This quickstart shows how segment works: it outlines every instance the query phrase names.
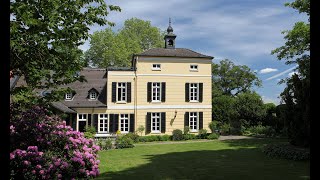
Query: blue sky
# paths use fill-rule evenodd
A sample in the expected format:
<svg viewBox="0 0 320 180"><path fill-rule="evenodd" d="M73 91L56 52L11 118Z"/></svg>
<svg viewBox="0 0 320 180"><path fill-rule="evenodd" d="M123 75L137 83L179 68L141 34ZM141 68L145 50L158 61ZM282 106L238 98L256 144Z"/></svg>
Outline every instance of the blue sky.
<svg viewBox="0 0 320 180"><path fill-rule="evenodd" d="M285 78L293 74L294 65L286 65L284 60L278 61L275 55L271 55L271 50L284 45L284 41L282 31L291 29L296 21L307 21L307 16L289 7L285 7L284 3L293 1L285 0L178 0L169 0L165 1L157 0L113 0L107 1L107 4L118 5L123 10L120 12L111 12L107 17L108 20L117 24L112 28L116 31L122 27L125 20L134 17L141 19L150 21L152 25L164 30L168 28L168 20L171 16L172 25L174 32L177 36L176 41L176 47L181 48L188 48L203 54L213 56L213 62L216 63L223 59L229 59L237 65L246 65L255 72L262 81L264 87L254 88L262 97L265 103L272 102L276 104L281 103L278 97L283 90L285 86L277 84L280 79ZM91 34L96 31L105 29L108 26L92 26L90 32ZM80 48L85 51L91 46L87 40Z"/></svg>

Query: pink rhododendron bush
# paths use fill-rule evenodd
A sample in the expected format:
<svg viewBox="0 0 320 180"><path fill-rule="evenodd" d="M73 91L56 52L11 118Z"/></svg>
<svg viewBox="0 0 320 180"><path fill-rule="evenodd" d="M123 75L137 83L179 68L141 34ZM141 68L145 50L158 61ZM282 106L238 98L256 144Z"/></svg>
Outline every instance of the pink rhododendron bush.
<svg viewBox="0 0 320 180"><path fill-rule="evenodd" d="M37 106L25 112L20 112L11 105L10 110L11 119L10 122L10 132L11 142L10 147L11 151L10 156L10 166L12 179L86 179L95 177L99 175L99 171L98 166L99 162L97 153L100 147L95 145L93 139L85 139L82 133L75 131L57 116L49 116L47 110Z"/></svg>

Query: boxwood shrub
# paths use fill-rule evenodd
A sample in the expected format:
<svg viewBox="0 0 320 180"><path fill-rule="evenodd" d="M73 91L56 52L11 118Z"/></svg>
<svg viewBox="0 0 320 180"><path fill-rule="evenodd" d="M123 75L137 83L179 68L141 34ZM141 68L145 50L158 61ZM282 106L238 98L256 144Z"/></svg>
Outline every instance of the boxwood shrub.
<svg viewBox="0 0 320 180"><path fill-rule="evenodd" d="M175 129L174 131L173 129L172 135L173 133L172 137L172 140L175 141L179 141L184 140L184 138L181 130L179 129Z"/></svg>
<svg viewBox="0 0 320 180"><path fill-rule="evenodd" d="M208 137L207 135L207 139L211 139L210 140L214 139L218 139L220 135L216 133L211 133Z"/></svg>

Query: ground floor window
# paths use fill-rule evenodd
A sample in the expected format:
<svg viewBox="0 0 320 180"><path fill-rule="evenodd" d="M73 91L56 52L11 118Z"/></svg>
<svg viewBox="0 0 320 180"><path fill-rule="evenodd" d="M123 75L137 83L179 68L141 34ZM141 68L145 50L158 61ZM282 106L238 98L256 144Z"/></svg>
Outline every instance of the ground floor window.
<svg viewBox="0 0 320 180"><path fill-rule="evenodd" d="M128 114L120 114L120 129L121 133L128 133L129 131L129 118Z"/></svg>
<svg viewBox="0 0 320 180"><path fill-rule="evenodd" d="M81 132L84 132L85 130L85 129L87 122L87 114L78 114L78 119L77 130Z"/></svg>
<svg viewBox="0 0 320 180"><path fill-rule="evenodd" d="M198 113L196 112L190 112L189 117L189 127L191 132L194 131L192 132L198 131Z"/></svg>
<svg viewBox="0 0 320 180"><path fill-rule="evenodd" d="M160 127L160 118L161 120L160 115L160 113L151 113L151 132L159 133L161 128Z"/></svg>
<svg viewBox="0 0 320 180"><path fill-rule="evenodd" d="M98 125L99 126L98 129L99 130L98 133L105 133L109 132L109 121L108 114L99 114Z"/></svg>

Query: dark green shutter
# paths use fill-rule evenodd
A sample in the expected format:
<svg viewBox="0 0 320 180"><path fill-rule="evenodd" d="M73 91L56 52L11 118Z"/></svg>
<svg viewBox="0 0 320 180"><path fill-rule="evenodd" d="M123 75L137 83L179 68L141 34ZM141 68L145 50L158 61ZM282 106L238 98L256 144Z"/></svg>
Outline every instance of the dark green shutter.
<svg viewBox="0 0 320 180"><path fill-rule="evenodd" d="M150 102L151 102L151 82L148 82L147 85L147 101Z"/></svg>
<svg viewBox="0 0 320 180"><path fill-rule="evenodd" d="M112 102L116 102L116 82L112 82Z"/></svg>
<svg viewBox="0 0 320 180"><path fill-rule="evenodd" d="M166 129L166 114L167 113L163 112L161 114L161 133L165 133Z"/></svg>
<svg viewBox="0 0 320 180"><path fill-rule="evenodd" d="M189 128L189 112L185 112L184 119L184 126L188 126Z"/></svg>
<svg viewBox="0 0 320 180"><path fill-rule="evenodd" d="M130 114L130 132L135 132L135 123L134 114Z"/></svg>
<svg viewBox="0 0 320 180"><path fill-rule="evenodd" d="M146 134L147 134L151 132L151 114L152 113L148 112L146 118Z"/></svg>
<svg viewBox="0 0 320 180"><path fill-rule="evenodd" d="M91 114L88 114L88 117L87 126L91 126L91 122L92 116Z"/></svg>
<svg viewBox="0 0 320 180"><path fill-rule="evenodd" d="M114 119L114 114L109 114L109 132L115 132Z"/></svg>
<svg viewBox="0 0 320 180"><path fill-rule="evenodd" d="M113 132L117 132L117 131L119 128L119 114L114 114L114 123L115 131Z"/></svg>
<svg viewBox="0 0 320 180"><path fill-rule="evenodd" d="M127 82L127 102L130 103L131 101L131 82Z"/></svg>
<svg viewBox="0 0 320 180"><path fill-rule="evenodd" d="M199 102L202 102L203 100L203 83L199 83Z"/></svg>
<svg viewBox="0 0 320 180"><path fill-rule="evenodd" d="M99 124L98 119L98 114L94 114L93 117L93 125L95 128L97 134L98 132L98 122Z"/></svg>
<svg viewBox="0 0 320 180"><path fill-rule="evenodd" d="M203 129L203 112L199 112L199 129Z"/></svg>
<svg viewBox="0 0 320 180"><path fill-rule="evenodd" d="M161 84L161 102L165 102L166 96L166 84L167 83L163 82Z"/></svg>
<svg viewBox="0 0 320 180"><path fill-rule="evenodd" d="M185 102L189 102L189 84L191 83L186 83L185 86Z"/></svg>

